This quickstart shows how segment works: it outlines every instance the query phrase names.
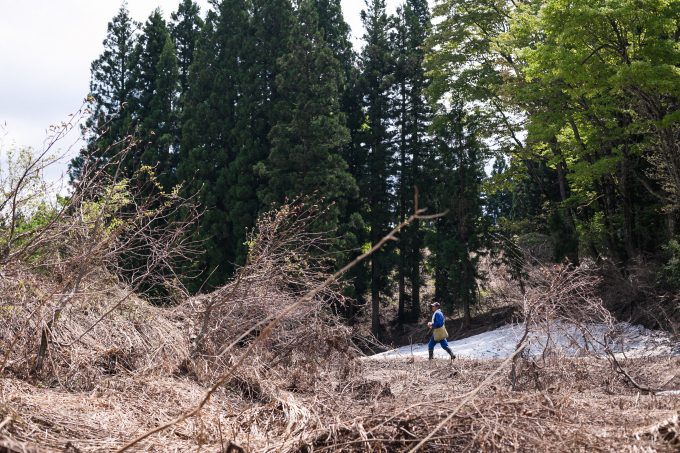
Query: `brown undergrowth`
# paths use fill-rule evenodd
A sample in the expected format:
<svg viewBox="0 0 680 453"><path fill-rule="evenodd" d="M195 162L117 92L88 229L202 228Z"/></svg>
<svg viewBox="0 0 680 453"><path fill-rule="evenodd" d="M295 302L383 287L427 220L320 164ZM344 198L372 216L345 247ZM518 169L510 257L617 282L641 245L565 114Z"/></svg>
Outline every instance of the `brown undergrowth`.
<svg viewBox="0 0 680 453"><path fill-rule="evenodd" d="M519 360L513 383L508 362L472 360L445 361L361 359L350 345L351 332L335 320L327 304L343 302L338 292L330 292L290 313L226 380L197 414L134 444L131 451L290 451L408 451L429 436L420 451L676 451L680 400L677 395L641 393L603 357L561 358L551 355L543 360ZM251 267L246 266L234 281L217 292L192 298L174 308L157 308L133 295L91 328L118 298L128 295L125 289L101 277L83 286L87 298L74 300L61 314L44 372L36 374L30 371L40 340L16 342L3 373L0 389L0 447L9 452L52 451L115 451L137 436L181 415L200 400L213 380L259 337L259 331L245 333L261 319L277 316L306 290L291 279L286 263L252 256ZM629 375L653 388L677 388L679 358L621 360ZM36 298L49 288L49 282L20 271L4 273L5 294L16 294L15 306ZM273 213L259 238L261 245L272 239L266 229L276 223L277 235L298 231L287 215L306 217L300 210L278 217ZM3 341L21 333L22 317L3 322ZM304 265L298 262L294 274L307 276ZM290 241L290 249L310 241Z"/></svg>
<svg viewBox="0 0 680 453"><path fill-rule="evenodd" d="M336 317L334 308L345 302L340 284L329 273L328 238L308 231L322 213L318 207L294 202L264 216L249 239L249 259L225 288L190 298L174 283L170 256L184 256L183 223L170 228L180 199L136 197L126 181L114 182L114 195L101 186L97 203L77 199L31 235L12 238L16 229L0 229L6 250L1 259L0 364L0 452L203 451L210 452L423 451L672 451L677 450L679 397L658 390L678 388L678 358L619 360L620 369L603 357L564 358L550 353L535 361L518 352L506 360L427 361L416 359L378 361L362 357L352 342L353 332ZM557 268L536 277L535 285L517 296L532 329L548 327L550 319L580 321L592 316L607 318L589 292L594 283L586 270ZM165 285L165 294L177 300L175 306L157 307L138 295L150 278ZM127 259L131 250L152 258L141 263ZM633 381L655 391L642 391Z"/></svg>
<svg viewBox="0 0 680 453"><path fill-rule="evenodd" d="M227 451L229 444L250 451L406 451L427 435L467 393L473 390L499 363L495 361L426 362L420 359L410 363L399 361L359 361L352 372L343 377L331 372L321 372L315 377L316 384L302 390L289 387L292 377L273 371L260 375L247 365L243 374L220 390L198 415L134 446L135 451ZM569 359L540 370L541 389L530 377L524 390L512 392L505 376L484 388L429 440L421 451L678 451L677 418L680 408L677 396L640 394L616 376L606 362L590 359ZM101 380L91 392L69 392L62 389L40 387L18 379L3 379L2 446L10 451L113 451L136 433L148 429L192 403L205 390L195 380L174 376L112 376ZM678 368L677 359L628 361L627 365L643 373L649 366L671 373Z"/></svg>
<svg viewBox="0 0 680 453"><path fill-rule="evenodd" d="M539 361L521 360L513 392L509 364L494 360L427 361L423 360L373 360L359 358L347 347L350 332L329 322L330 315L308 306L286 322L220 387L199 413L134 445L132 451L379 451L407 451L433 432L422 451L677 451L679 396L639 392L603 358L549 358ZM255 337L246 337L218 362L219 345L232 341L251 324L229 310L225 316L215 316L226 307L215 308L211 319L203 347L197 345L201 307L215 299L203 295L175 308L156 308L135 297L101 321L102 330L89 336L83 346L56 349L52 358L66 364L41 377L15 373L11 365L5 370L0 389L0 446L7 451L115 451L133 437L179 415L201 398L219 367L227 367L233 355L244 350ZM654 388L674 388L678 383L679 358L622 360L630 375ZM78 337L78 325L87 327L100 312L79 316L75 307L64 312L62 323ZM435 427L472 393L472 397L435 433ZM264 305L253 304L252 317L271 316ZM501 372L485 386L479 385L501 366ZM338 343L327 343L323 332L331 332ZM322 332L318 333L308 324L317 323ZM113 353L127 345L126 354ZM31 348L22 352L32 357Z"/></svg>

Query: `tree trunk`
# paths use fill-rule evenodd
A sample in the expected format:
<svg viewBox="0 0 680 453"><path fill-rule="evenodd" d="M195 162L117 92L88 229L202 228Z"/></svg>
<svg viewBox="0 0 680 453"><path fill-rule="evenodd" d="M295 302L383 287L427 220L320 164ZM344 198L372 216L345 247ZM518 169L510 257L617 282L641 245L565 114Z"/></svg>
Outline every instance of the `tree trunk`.
<svg viewBox="0 0 680 453"><path fill-rule="evenodd" d="M406 157L406 127L405 123L406 109L406 90L405 83L401 82L401 109L400 140L400 152L399 211L399 222L403 222L406 218L406 188L410 186L407 184ZM398 283L398 320L399 324L403 324L406 299L405 284L407 261L406 253L408 249L407 237L408 228L402 234L399 243L399 256Z"/></svg>
<svg viewBox="0 0 680 453"><path fill-rule="evenodd" d="M412 237L411 282L411 316L412 320L417 321L420 316L420 254L421 245L419 223L417 219L412 225Z"/></svg>
<svg viewBox="0 0 680 453"><path fill-rule="evenodd" d="M475 289L476 285L473 266L470 258L469 249L466 243L465 252L465 277L464 288L463 307L464 311L463 322L463 327L468 327L471 323L471 305L474 301L475 297Z"/></svg>
<svg viewBox="0 0 680 453"><path fill-rule="evenodd" d="M379 323L379 309L380 311L379 298L380 294L379 287L380 283L379 266L379 251L373 255L371 262L371 274L372 278L371 285L372 327L372 332L377 338L379 335L380 326Z"/></svg>
<svg viewBox="0 0 680 453"><path fill-rule="evenodd" d="M633 204L630 189L630 174L628 157L625 155L621 163L621 172L620 179L623 207L623 218L624 246L629 259L635 259L637 255L636 248L634 244L634 234L633 229L634 221Z"/></svg>

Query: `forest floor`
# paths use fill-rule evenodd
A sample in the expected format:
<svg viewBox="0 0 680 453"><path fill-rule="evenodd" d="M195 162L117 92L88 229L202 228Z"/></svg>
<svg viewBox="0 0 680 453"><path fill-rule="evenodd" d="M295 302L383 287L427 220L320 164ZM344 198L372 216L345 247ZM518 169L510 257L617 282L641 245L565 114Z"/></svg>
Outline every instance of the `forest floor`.
<svg viewBox="0 0 680 453"><path fill-rule="evenodd" d="M364 379L382 384L383 390L374 396L372 407L366 409L361 422L367 433L383 432L383 438L402 439L392 444L396 451L403 451L432 432L433 437L424 451L676 451L680 445L678 419L680 412L680 394L643 394L613 373L606 360L590 358L570 358L542 365L527 361L513 392L507 369L500 360L435 360L431 362L418 358L402 360L369 360ZM637 378L665 384L669 388L677 388L680 383L680 358L634 359L626 363ZM500 373L489 380L493 373L500 369ZM439 431L434 427L443 422Z"/></svg>
<svg viewBox="0 0 680 453"><path fill-rule="evenodd" d="M590 282L582 269L561 268L549 275L552 286L538 284L513 306L525 308L526 337L520 324L507 325L516 310L496 306L474 318L470 330L457 329L455 320L448 324L459 359L428 361L422 353L370 356L360 353L358 342L385 349L361 331L367 324L352 328L327 308L344 300L340 292L329 287L321 296L316 292L325 274L303 273L303 279L291 285L291 276L299 275L299 265L285 248L273 258L254 259L232 282L210 293L187 297L173 306L152 306L102 269L82 283L80 292L60 307L62 284L55 278L20 267L6 269L0 287L6 303L0 313L0 362L0 453L69 452L230 452L480 452L671 452L680 450L680 359L673 338L641 329L628 329L628 344L653 346L629 356L579 346L574 354L568 350L525 345L523 338L538 338L569 319L606 343L616 323L599 302L573 296ZM427 339L426 317L400 332L414 344Z"/></svg>
<svg viewBox="0 0 680 453"><path fill-rule="evenodd" d="M551 451L555 452L594 451L679 451L680 395L641 392L616 373L605 360L590 358L571 358L543 364L524 362L512 391L508 366L499 360L427 360L412 358L404 360L360 360L353 362L352 369L341 379L336 373L321 373L315 382L302 386L282 385L270 386L266 382L287 382L283 375L261 375L259 385L245 377L224 386L199 415L134 446L130 451L300 451L408 451L430 436L418 451ZM176 416L200 397L204 389L186 377L111 376L102 380L91 392L72 392L4 378L0 391L6 404L0 426L10 435L0 441L0 452L70 451L116 451L124 442ZM680 385L680 357L626 360L627 370L640 381L677 389Z"/></svg>

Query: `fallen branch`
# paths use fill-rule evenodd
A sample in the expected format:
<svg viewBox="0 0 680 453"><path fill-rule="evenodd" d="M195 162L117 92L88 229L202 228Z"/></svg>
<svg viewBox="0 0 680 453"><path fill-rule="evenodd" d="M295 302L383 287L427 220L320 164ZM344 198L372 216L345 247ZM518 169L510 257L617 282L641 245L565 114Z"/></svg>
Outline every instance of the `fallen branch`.
<svg viewBox="0 0 680 453"><path fill-rule="evenodd" d="M624 376L629 383L634 387L642 392L646 393L655 394L660 392L663 390L649 387L639 384L623 367L619 361L608 346L604 349L609 358L612 365L617 373Z"/></svg>
<svg viewBox="0 0 680 453"><path fill-rule="evenodd" d="M427 442L433 438L436 433L450 421L453 417L457 415L458 411L468 403L484 388L494 379L497 374L519 354L524 350L526 343L524 342L519 344L514 353L505 360L482 381L476 388L464 395L462 400L452 411L447 417L443 420L423 439L414 447L408 453L414 453L424 446Z"/></svg>
<svg viewBox="0 0 680 453"><path fill-rule="evenodd" d="M148 431L127 443L116 452L120 453L126 451L138 443L154 434L160 432L197 414L210 399L214 392L232 377L235 371L240 367L256 346L269 336L275 327L291 312L304 304L309 302L323 290L339 280L341 276L373 254L389 241L397 239L397 234L405 227L416 220L428 220L438 218L447 214L424 215L425 209L419 209L407 219L398 225L369 250L358 257L327 278L320 284L308 292L296 302L287 307L275 319L262 321L252 326L224 349L220 355L231 349L254 332L262 328L259 335L239 358L206 392L196 406L182 414L177 418Z"/></svg>

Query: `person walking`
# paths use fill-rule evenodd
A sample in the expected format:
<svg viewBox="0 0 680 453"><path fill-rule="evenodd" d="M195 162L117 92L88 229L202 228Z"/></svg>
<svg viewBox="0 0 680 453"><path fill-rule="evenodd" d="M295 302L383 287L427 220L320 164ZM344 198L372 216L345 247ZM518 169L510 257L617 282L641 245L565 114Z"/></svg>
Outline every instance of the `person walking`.
<svg viewBox="0 0 680 453"><path fill-rule="evenodd" d="M432 360L434 355L434 347L438 342L449 355L451 360L454 360L456 357L450 349L447 341L448 333L445 327L445 321L444 316L440 308L440 304L437 302L431 303L431 310L433 313L432 320L428 323L428 327L432 329L432 335L428 344L429 360Z"/></svg>

